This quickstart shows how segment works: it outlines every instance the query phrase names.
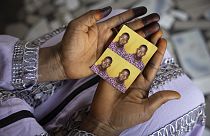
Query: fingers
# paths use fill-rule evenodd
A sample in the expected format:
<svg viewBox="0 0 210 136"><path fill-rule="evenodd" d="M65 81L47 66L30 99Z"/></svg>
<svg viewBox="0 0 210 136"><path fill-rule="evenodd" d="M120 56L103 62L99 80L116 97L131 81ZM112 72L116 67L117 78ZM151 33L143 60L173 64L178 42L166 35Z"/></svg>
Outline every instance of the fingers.
<svg viewBox="0 0 210 136"><path fill-rule="evenodd" d="M126 25L135 31L140 29L143 28L143 27L148 25L154 22L158 22L160 18L160 17L157 13L153 13L140 19L135 20L126 24Z"/></svg>
<svg viewBox="0 0 210 136"><path fill-rule="evenodd" d="M155 77L157 72L158 72L159 68L163 58L165 51L166 51L167 43L165 39L161 38L158 42L156 46L158 47L156 48L158 48L156 52L147 64L145 68L142 73L142 74L146 80L150 82L150 84L151 84Z"/></svg>
<svg viewBox="0 0 210 136"><path fill-rule="evenodd" d="M162 37L163 33L160 29L159 31L158 31L155 33L151 35L150 39L151 43L153 43L155 46L157 44L158 40Z"/></svg>
<svg viewBox="0 0 210 136"><path fill-rule="evenodd" d="M120 26L120 25L132 20L133 19L140 16L145 14L147 11L148 10L144 7L138 7L136 8L130 9L118 15L114 16L107 20L103 22L102 23L106 24L110 29L115 27Z"/></svg>
<svg viewBox="0 0 210 136"><path fill-rule="evenodd" d="M112 9L112 7L111 6L107 6L107 7L100 9L99 8L98 18L97 16L98 20L99 20L107 16L111 13Z"/></svg>
<svg viewBox="0 0 210 136"><path fill-rule="evenodd" d="M104 9L92 10L90 11L81 16L70 22L71 25L76 25L78 29L78 26L83 27L89 27L95 24L96 24L96 22L103 18L107 16L111 13L112 9L109 5L108 7L102 8Z"/></svg>
<svg viewBox="0 0 210 136"><path fill-rule="evenodd" d="M150 111L152 113L156 111L159 107L170 100L179 99L181 96L178 92L174 91L170 91L166 90L168 91L161 91L154 94L148 98L147 108L149 112Z"/></svg>
<svg viewBox="0 0 210 136"><path fill-rule="evenodd" d="M145 38L146 37L148 37L159 30L160 29L160 25L156 22L153 23L148 25L139 30L136 31L138 34Z"/></svg>

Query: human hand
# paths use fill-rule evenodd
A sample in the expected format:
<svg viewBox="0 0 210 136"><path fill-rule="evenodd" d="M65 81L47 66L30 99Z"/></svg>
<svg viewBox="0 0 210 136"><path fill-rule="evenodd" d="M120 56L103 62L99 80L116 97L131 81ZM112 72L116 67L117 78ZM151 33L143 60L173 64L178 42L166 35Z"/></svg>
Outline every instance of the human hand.
<svg viewBox="0 0 210 136"><path fill-rule="evenodd" d="M170 100L176 99L180 99L180 94L174 91L166 90L158 92L148 97L148 93L151 85L154 79L159 68L164 54L166 49L166 40L159 38L162 36L162 32L158 31L150 37L150 41L158 47L157 51L148 63L143 71L137 78L130 88L124 94L118 91L106 82L102 80L99 84L92 103L90 112L87 118L82 124L81 129L91 132L97 135L102 136L108 135L110 136L114 135L118 135L124 130L131 127L144 122L150 119L153 114L161 105Z"/></svg>
<svg viewBox="0 0 210 136"><path fill-rule="evenodd" d="M116 34L111 30L114 28L120 28L121 24L125 24L132 29L138 33L142 36L147 37L159 30L159 24L156 22L159 21L159 14L154 13L142 18L134 20L136 18L146 13L146 7L140 7L128 10L118 15L111 17L111 18L99 23L96 22L107 16L111 11L111 7L107 7L99 10L93 10L88 12L80 17L77 18L70 22L67 28L62 41L58 45L40 49L39 58L39 75L38 82L45 81L61 80L69 78L72 79L76 79L88 76L94 73L89 69L101 55L106 48L108 43L113 39Z"/></svg>
<svg viewBox="0 0 210 136"><path fill-rule="evenodd" d="M105 21L98 23L97 22L108 15L112 11L111 7L107 7L99 10L94 10L90 11L74 20L69 23L62 41L60 45L60 59L65 73L67 77L72 79L76 79L89 76L89 75L94 74L90 68L101 55L106 48L109 41L113 39L115 35L111 29L116 28L126 23L130 28L134 30L141 35L145 35L148 36L155 32L159 30L159 26L157 22L159 20L159 16L156 14L152 14L148 16L141 19L135 20L131 22L128 22L146 13L146 7L140 7L128 10Z"/></svg>

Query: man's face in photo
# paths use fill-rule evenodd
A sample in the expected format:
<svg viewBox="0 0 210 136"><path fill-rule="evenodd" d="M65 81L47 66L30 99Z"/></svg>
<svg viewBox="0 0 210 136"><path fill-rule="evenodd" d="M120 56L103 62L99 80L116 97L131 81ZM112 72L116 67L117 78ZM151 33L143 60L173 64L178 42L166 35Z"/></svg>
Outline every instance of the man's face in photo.
<svg viewBox="0 0 210 136"><path fill-rule="evenodd" d="M118 79L122 82L126 80L126 78L127 80L130 74L127 70L124 70L120 72L118 76Z"/></svg>
<svg viewBox="0 0 210 136"><path fill-rule="evenodd" d="M119 37L118 44L120 45L124 45L128 43L129 37L127 34L123 34Z"/></svg>
<svg viewBox="0 0 210 136"><path fill-rule="evenodd" d="M140 58L141 58L146 55L147 49L145 46L140 46L142 47L137 48L136 52L136 56Z"/></svg>
<svg viewBox="0 0 210 136"><path fill-rule="evenodd" d="M112 61L110 58L106 58L104 59L103 59L101 63L101 67L104 69L106 69L111 65Z"/></svg>

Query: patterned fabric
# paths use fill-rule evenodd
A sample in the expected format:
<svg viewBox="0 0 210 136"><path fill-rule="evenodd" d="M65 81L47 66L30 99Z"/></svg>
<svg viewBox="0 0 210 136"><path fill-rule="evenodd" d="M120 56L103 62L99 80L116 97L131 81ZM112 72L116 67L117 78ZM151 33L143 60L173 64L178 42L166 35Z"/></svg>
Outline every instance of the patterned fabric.
<svg viewBox="0 0 210 136"><path fill-rule="evenodd" d="M86 132L86 131L81 130L77 129L73 129L72 132L71 130L67 136L96 136L94 134Z"/></svg>
<svg viewBox="0 0 210 136"><path fill-rule="evenodd" d="M100 65L95 66L97 65L93 65L92 67L91 65L91 69L100 76L104 79L108 79L109 77L106 71L103 71L99 70L98 66Z"/></svg>
<svg viewBox="0 0 210 136"><path fill-rule="evenodd" d="M47 100L49 96L53 95L57 87L61 86L62 82L62 81L51 82L39 83L37 85L38 69L38 57L39 47L46 42L46 41L65 30L66 26L61 26L61 27L57 29L52 32L48 33L37 39L32 42L22 41L17 41L14 47L13 61L12 68L12 83L15 89L15 91L8 91L0 88L0 102L6 101L7 99L14 98L19 98L24 100L30 105L35 108Z"/></svg>
<svg viewBox="0 0 210 136"><path fill-rule="evenodd" d="M124 93L126 91L126 87L125 87L124 83L121 84L117 82L117 78L116 77L112 78L114 77L110 77L107 81L114 87L120 91Z"/></svg>
<svg viewBox="0 0 210 136"><path fill-rule="evenodd" d="M202 104L200 105L194 109L190 110L190 111L183 115L179 118L176 119L162 128L152 133L150 136L182 136L191 131L197 124L204 125L205 125L206 116L205 115L205 104ZM66 132L66 135L68 132L68 136L72 136L69 134L74 134L76 133L76 136L81 136L77 134L88 133L78 130L78 129L82 121L87 115L89 111L90 107L90 106L85 107L87 108L83 108L77 112L75 112L73 116L69 119L68 123L63 126L63 127L56 130L52 136L54 136L61 133L64 135L62 132ZM90 136L92 136L91 133Z"/></svg>
<svg viewBox="0 0 210 136"><path fill-rule="evenodd" d="M180 76L184 75L184 72L182 68L180 68L178 64L176 64L173 58L165 58L161 66L159 71L158 71L157 75L154 80L151 86L151 89L157 89L158 87L163 85L170 81L179 77Z"/></svg>
<svg viewBox="0 0 210 136"><path fill-rule="evenodd" d="M191 110L179 118L178 118L165 126L162 128L152 133L150 136L182 136L188 132L189 132L194 128L196 124L205 125L205 120L206 118L204 110L205 110L205 104L202 104L195 108L196 109ZM82 121L87 115L89 111L90 107L91 106L87 106L89 107L83 108L77 112L75 112L73 116L69 119L68 123L63 126L64 127L57 129L58 130L54 131L54 135L58 135L58 133L63 135L65 134L61 132L66 132L66 135L68 132L68 135L76 133L80 134L85 133L83 134L87 133L79 130L78 129ZM91 134L89 135L91 136Z"/></svg>
<svg viewBox="0 0 210 136"><path fill-rule="evenodd" d="M87 105L83 107L72 115L71 118L68 119L67 123L62 126L52 130L48 133L52 136L79 136L78 134L88 134L88 136L93 136L93 134L91 135L91 134L84 131L79 130L80 125L82 121L82 119L83 121L85 117L86 118L90 110L90 105ZM82 136L84 135L80 135Z"/></svg>
<svg viewBox="0 0 210 136"><path fill-rule="evenodd" d="M117 44L119 43L115 42L111 42L109 46L107 47L122 57L124 57L126 54L126 52L123 46L122 48L117 47Z"/></svg>
<svg viewBox="0 0 210 136"><path fill-rule="evenodd" d="M38 68L38 58L39 46L37 46L28 42L24 41L19 41L15 44L14 49L13 59L12 66L12 83L14 88L19 90L24 89L30 87L34 84L35 84L37 80Z"/></svg>
<svg viewBox="0 0 210 136"><path fill-rule="evenodd" d="M144 62L143 64L142 60L136 60L135 58L135 54L127 54L125 57L126 60L135 66L142 71L144 68Z"/></svg>
<svg viewBox="0 0 210 136"><path fill-rule="evenodd" d="M200 105L194 109L185 114L179 118L173 121L162 128L156 131L149 136L182 136L186 134L186 133L191 131L197 124L204 126L205 124L206 117L205 114L205 104L202 104Z"/></svg>
<svg viewBox="0 0 210 136"><path fill-rule="evenodd" d="M3 89L0 88L0 103L7 100L11 98L19 98L24 100L31 106L35 108L44 102L51 96L52 96L58 87L62 86L63 81L58 81L56 82L48 82L35 84L32 88L33 89L26 89L14 91L7 91Z"/></svg>
<svg viewBox="0 0 210 136"><path fill-rule="evenodd" d="M37 39L32 42L23 41L19 41L15 44L14 49L13 59L12 70L12 83L15 89L24 89L30 87L36 83L37 82L38 72L38 59L39 47L48 40L56 35L57 35L62 32L66 29L66 26L65 25L49 33L44 35L41 37Z"/></svg>

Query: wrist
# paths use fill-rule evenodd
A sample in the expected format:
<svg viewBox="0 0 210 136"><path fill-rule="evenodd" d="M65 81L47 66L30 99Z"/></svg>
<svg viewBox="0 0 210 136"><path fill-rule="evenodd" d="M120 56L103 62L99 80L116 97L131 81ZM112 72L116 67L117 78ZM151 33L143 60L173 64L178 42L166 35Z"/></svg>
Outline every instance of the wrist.
<svg viewBox="0 0 210 136"><path fill-rule="evenodd" d="M62 80L67 79L67 77L64 70L63 66L61 62L60 51L60 43L57 44L57 45L49 47L44 48L40 48L39 55L39 69L38 80L39 82L46 81L51 81Z"/></svg>
<svg viewBox="0 0 210 136"><path fill-rule="evenodd" d="M108 125L103 123L99 121L93 117L89 115L88 116L82 123L80 127L80 129L85 131L96 135L97 136L117 136L121 133L120 132L114 129Z"/></svg>

